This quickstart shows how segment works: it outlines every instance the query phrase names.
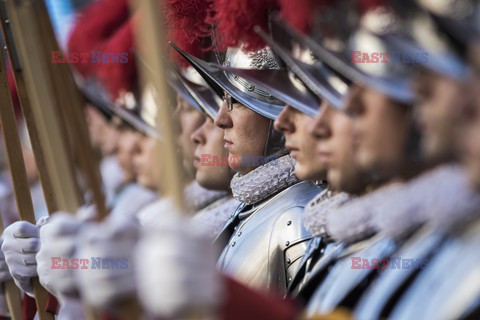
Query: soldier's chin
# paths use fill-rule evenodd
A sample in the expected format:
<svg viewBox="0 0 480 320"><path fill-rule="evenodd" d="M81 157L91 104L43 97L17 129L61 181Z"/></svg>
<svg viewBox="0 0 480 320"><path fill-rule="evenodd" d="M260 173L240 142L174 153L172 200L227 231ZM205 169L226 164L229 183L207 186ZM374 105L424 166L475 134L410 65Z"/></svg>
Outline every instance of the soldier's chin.
<svg viewBox="0 0 480 320"><path fill-rule="evenodd" d="M228 163L230 168L235 171L239 171L237 169L242 166L242 157L238 155L230 153L229 154L228 159Z"/></svg>

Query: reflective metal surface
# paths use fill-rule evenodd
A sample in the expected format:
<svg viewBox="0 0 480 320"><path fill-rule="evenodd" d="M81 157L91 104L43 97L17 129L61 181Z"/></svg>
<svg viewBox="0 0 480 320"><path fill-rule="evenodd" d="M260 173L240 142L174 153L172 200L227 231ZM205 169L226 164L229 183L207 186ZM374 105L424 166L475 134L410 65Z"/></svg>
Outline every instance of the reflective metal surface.
<svg viewBox="0 0 480 320"><path fill-rule="evenodd" d="M288 188L269 199L263 201L244 219L234 226L234 231L220 257L217 266L224 272L249 286L262 290L269 290L280 293L285 293L288 285L305 251L310 236L302 225L303 207L321 190L316 186L307 182L300 182Z"/></svg>

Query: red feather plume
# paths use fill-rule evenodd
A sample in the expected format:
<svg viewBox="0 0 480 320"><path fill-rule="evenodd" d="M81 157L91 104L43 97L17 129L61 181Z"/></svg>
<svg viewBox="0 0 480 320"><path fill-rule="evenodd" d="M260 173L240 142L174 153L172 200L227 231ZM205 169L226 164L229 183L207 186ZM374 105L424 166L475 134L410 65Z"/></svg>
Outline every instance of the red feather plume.
<svg viewBox="0 0 480 320"><path fill-rule="evenodd" d="M313 24L316 17L315 14L320 9L328 5L333 0L278 0L280 7L280 17L285 21L292 27L303 33L308 33L312 27Z"/></svg>
<svg viewBox="0 0 480 320"><path fill-rule="evenodd" d="M171 41L172 41L183 50L199 58L204 58L205 54L212 48L211 43L211 37L212 31L210 25L207 21L208 16L212 10L213 0L166 0L166 20L168 31L168 35ZM189 67L188 62L179 55L176 51L172 50L172 58L176 61L183 67Z"/></svg>
<svg viewBox="0 0 480 320"><path fill-rule="evenodd" d="M216 25L216 37L217 45L219 50L226 50L227 47L237 47L243 44L243 48L248 51L253 51L261 49L267 44L253 31L254 27L258 25L264 30L268 30L269 13L278 9L278 5L277 0L214 0L214 12L209 21Z"/></svg>
<svg viewBox="0 0 480 320"><path fill-rule="evenodd" d="M98 65L97 76L100 81L110 93L113 99L118 98L122 92L131 91L135 91L137 83L137 71L134 50L134 44L133 25L136 19L134 17L117 30L117 31L101 48L102 53L112 53L117 54L128 53L128 61L125 63L103 63Z"/></svg>
<svg viewBox="0 0 480 320"><path fill-rule="evenodd" d="M82 53L89 52L89 62L91 59L91 51L96 51L129 19L129 9L127 0L104 0L94 3L85 8L78 18L70 36L67 45L68 52ZM95 73L95 65L88 63L75 64L76 68L85 78Z"/></svg>

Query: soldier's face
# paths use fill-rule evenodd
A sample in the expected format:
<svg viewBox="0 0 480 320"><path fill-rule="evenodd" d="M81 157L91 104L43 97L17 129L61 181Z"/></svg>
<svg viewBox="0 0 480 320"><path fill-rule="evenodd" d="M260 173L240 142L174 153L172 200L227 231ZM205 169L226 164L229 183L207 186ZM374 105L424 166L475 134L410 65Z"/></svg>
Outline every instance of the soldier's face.
<svg viewBox="0 0 480 320"><path fill-rule="evenodd" d="M290 152L291 157L296 160L295 167L295 175L302 180L324 180L326 177L326 164L317 157L315 151L317 145L323 142L319 140L315 140L308 130L314 123L313 118L289 106L286 106L275 122L275 129L284 134L286 141L285 146Z"/></svg>
<svg viewBox="0 0 480 320"><path fill-rule="evenodd" d="M161 164L159 161L159 157L158 146L157 141L153 138L146 136L142 136L140 140L139 147L139 152L135 155L133 160L134 164L135 172L137 176L137 182L141 185L147 188L153 189L157 189L159 185L161 174Z"/></svg>
<svg viewBox="0 0 480 320"><path fill-rule="evenodd" d="M196 174L195 179L200 185L208 189L219 190L228 190L230 185L231 177L231 171L228 165L228 152L224 147L223 138L224 134L223 130L215 126L213 119L207 117L202 126L192 133L192 139L196 145L194 156L194 165L196 169Z"/></svg>
<svg viewBox="0 0 480 320"><path fill-rule="evenodd" d="M419 77L415 86L417 98L416 109L418 115L416 118L419 128L422 133L422 138L421 143L422 151L427 161L435 163L444 162L454 159L455 154L456 142L458 141L461 118L470 99L468 87L468 82L463 83L431 72L425 71Z"/></svg>
<svg viewBox="0 0 480 320"><path fill-rule="evenodd" d="M258 114L241 104L235 103L232 111L228 111L226 102L223 102L215 120L215 125L224 130L224 147L229 151L229 165L235 171L244 174L249 172L260 165L250 165L252 161L247 159L264 156L265 149L268 137L270 120ZM249 158L244 159L245 155Z"/></svg>
<svg viewBox="0 0 480 320"><path fill-rule="evenodd" d="M139 152L140 146L141 134L131 129L123 129L120 134L117 153L117 157L123 173L124 181L131 181L135 179L135 173L133 161L135 154Z"/></svg>
<svg viewBox="0 0 480 320"><path fill-rule="evenodd" d="M192 133L201 126L206 117L199 111L190 106L184 99L177 95L177 108L175 113L179 120L180 124L180 134L178 139L178 143L183 161L183 165L187 173L188 174L193 177L195 173L195 169L193 165L194 157L195 145L191 138Z"/></svg>
<svg viewBox="0 0 480 320"><path fill-rule="evenodd" d="M313 136L321 142L317 144L315 156L327 166L327 179L331 188L338 191L342 191L350 193L359 193L364 187L359 171L354 160L354 156L352 132L352 121L346 114L335 109L324 101L320 109L310 130Z"/></svg>
<svg viewBox="0 0 480 320"><path fill-rule="evenodd" d="M411 130L411 112L409 107L393 101L389 98L379 92L357 86L353 86L350 90L348 99L346 103L346 108L353 117L353 141L355 152L355 158L361 170L367 174L377 182L388 180L399 174L405 163L409 130Z"/></svg>

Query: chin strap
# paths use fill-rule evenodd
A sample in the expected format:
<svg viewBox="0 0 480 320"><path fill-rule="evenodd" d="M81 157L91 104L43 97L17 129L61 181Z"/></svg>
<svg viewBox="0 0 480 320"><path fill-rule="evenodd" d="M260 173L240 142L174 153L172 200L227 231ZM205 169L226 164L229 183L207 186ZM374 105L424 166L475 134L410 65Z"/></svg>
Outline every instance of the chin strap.
<svg viewBox="0 0 480 320"><path fill-rule="evenodd" d="M268 134L264 150L263 155L267 157L269 156L276 155L276 159L277 158L281 157L289 153L285 149L284 144L285 146L285 139L282 133L279 132L274 129L274 121L270 119Z"/></svg>

